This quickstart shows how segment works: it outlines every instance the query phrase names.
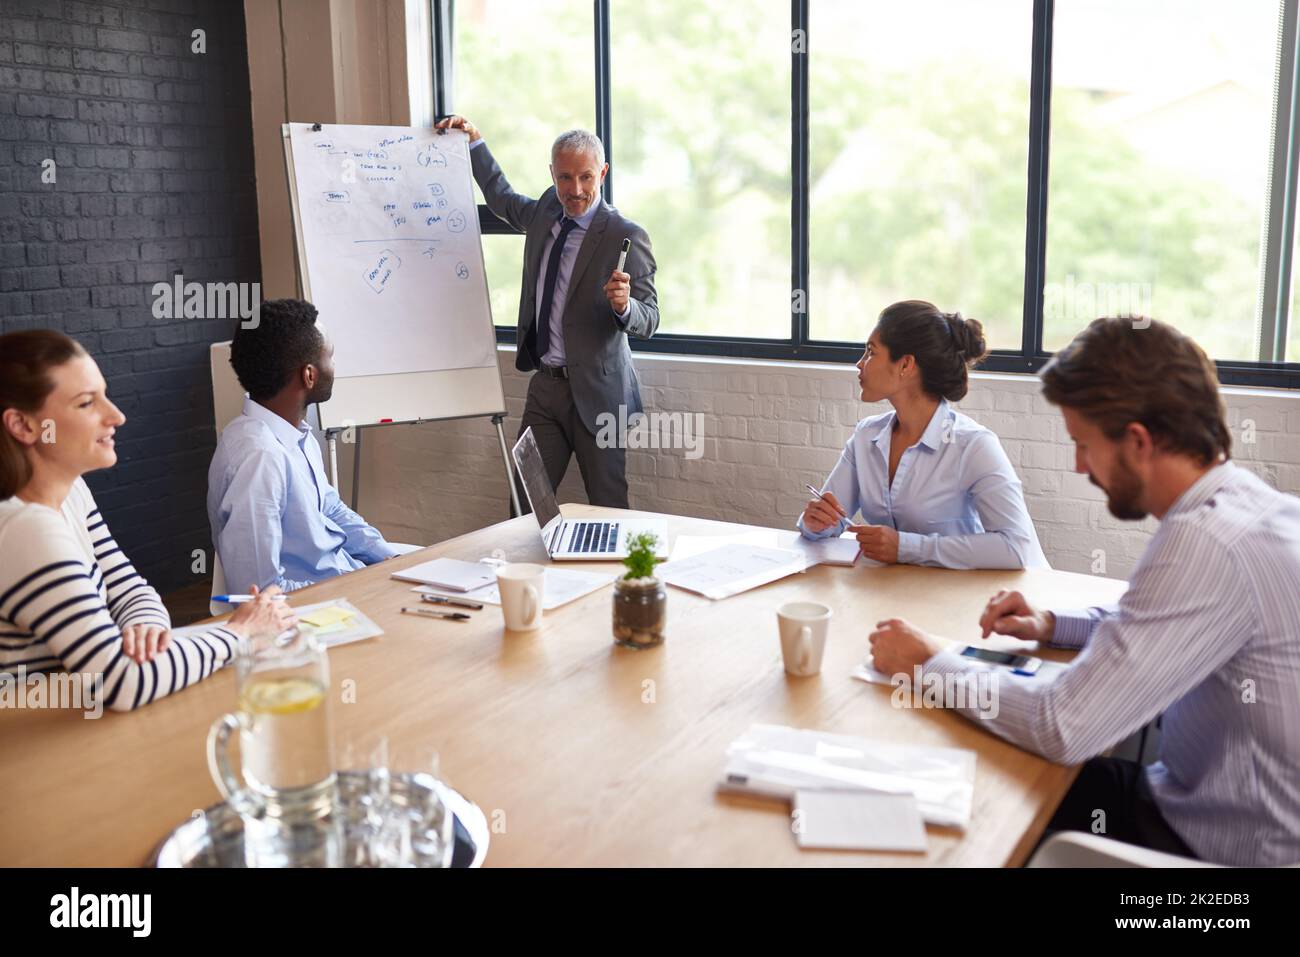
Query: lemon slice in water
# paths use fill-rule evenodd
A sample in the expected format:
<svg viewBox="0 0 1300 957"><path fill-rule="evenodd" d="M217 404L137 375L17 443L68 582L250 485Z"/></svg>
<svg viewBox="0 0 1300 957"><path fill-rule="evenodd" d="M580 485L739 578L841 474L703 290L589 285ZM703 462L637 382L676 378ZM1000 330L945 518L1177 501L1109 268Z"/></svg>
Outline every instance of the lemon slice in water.
<svg viewBox="0 0 1300 957"><path fill-rule="evenodd" d="M324 699L324 689L318 681L300 677L255 679L246 685L241 695L242 710L256 714L268 714L283 715L311 710L320 705Z"/></svg>

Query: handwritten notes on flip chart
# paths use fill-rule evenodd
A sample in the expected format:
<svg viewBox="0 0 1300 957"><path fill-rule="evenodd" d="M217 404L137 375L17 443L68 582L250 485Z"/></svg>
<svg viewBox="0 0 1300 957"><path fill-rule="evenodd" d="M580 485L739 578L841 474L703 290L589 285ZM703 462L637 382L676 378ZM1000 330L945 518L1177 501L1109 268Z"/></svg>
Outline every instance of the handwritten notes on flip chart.
<svg viewBox="0 0 1300 957"><path fill-rule="evenodd" d="M376 126L326 126L314 131L310 124L289 124L306 282L322 325L335 344L336 375L342 377L496 367L495 343L471 176L468 142L465 133Z"/></svg>

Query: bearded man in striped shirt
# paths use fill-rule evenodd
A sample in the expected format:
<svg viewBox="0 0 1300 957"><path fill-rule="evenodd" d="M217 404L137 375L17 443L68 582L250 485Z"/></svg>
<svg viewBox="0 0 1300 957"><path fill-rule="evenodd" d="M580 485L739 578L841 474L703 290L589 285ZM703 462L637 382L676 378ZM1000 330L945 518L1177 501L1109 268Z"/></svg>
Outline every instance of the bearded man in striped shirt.
<svg viewBox="0 0 1300 957"><path fill-rule="evenodd" d="M1131 576L1118 607L1047 611L1036 607L1019 592L998 592L979 620L985 637L991 632L1082 650L1053 681L996 671L999 708L994 718L963 708L989 731L1062 765L1086 762L1047 830L1090 830L1102 819L1107 837L1222 864L1268 866L1300 862L1300 499L1280 492L1229 460L1231 440L1214 367L1198 345L1169 325L1148 319L1098 318L1043 369L1044 396L1061 410L1076 448L1076 469L1106 492L1111 514L1130 521L1153 515L1162 520ZM887 674L921 672L973 683L986 667L938 646L930 636L898 618L880 623L870 637L876 667ZM1100 755L1162 714L1159 760L1149 766Z"/></svg>

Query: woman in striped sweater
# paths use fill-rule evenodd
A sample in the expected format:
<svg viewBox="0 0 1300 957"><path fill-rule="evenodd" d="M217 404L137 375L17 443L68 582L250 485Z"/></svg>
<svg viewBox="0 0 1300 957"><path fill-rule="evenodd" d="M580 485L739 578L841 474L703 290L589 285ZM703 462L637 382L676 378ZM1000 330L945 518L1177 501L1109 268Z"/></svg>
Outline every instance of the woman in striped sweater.
<svg viewBox="0 0 1300 957"><path fill-rule="evenodd" d="M60 667L80 676L86 690L100 689L100 706L119 711L131 710L208 677L232 658L241 639L257 632L280 632L297 621L285 602L272 600L278 589L267 589L252 602L241 606L228 621L195 635L171 637L169 616L156 591L141 578L114 542L82 475L116 464L113 434L126 418L106 396L106 384L96 364L74 340L54 331L23 331L0 336L0 672L40 671Z"/></svg>

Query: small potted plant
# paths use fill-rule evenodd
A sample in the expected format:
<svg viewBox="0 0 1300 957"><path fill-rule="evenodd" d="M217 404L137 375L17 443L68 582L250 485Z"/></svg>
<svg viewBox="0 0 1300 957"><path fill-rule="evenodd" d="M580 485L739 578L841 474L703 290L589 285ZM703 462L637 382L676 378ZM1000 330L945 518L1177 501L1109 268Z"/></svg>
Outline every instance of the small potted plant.
<svg viewBox="0 0 1300 957"><path fill-rule="evenodd" d="M663 643L666 618L666 590L662 582L653 573L658 560L655 556L656 536L646 532L632 537L628 543L628 556L623 560L628 572L615 582L613 609L613 634L617 644L633 648L651 647Z"/></svg>

